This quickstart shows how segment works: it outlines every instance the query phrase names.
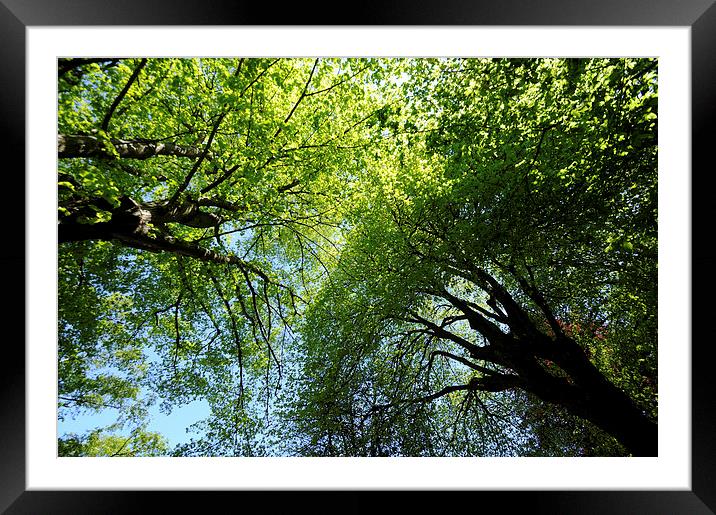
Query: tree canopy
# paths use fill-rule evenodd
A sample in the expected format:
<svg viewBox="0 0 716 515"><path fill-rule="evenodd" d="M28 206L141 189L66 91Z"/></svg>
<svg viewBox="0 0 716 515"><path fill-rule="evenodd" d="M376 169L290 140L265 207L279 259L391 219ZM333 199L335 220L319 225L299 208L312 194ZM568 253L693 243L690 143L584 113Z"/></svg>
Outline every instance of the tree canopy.
<svg viewBox="0 0 716 515"><path fill-rule="evenodd" d="M290 456L654 456L657 449L657 61L653 59L323 58L67 58L58 61L58 382L58 418L114 410L118 415L112 426L58 437L59 455ZM210 415L194 426L194 438L171 449L161 435L146 430L154 403L167 413L196 399L209 403Z"/></svg>

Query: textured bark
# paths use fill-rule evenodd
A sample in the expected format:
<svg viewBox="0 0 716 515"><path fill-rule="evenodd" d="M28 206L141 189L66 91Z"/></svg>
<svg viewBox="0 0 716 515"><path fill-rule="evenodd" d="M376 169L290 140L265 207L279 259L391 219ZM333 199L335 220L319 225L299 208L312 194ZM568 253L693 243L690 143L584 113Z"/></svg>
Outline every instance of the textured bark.
<svg viewBox="0 0 716 515"><path fill-rule="evenodd" d="M114 207L102 198L81 201L75 204L69 203L65 206L71 214L61 216L58 225L58 240L60 244L68 242L92 240L117 241L128 247L159 253L167 252L194 258L207 262L237 266L246 272L250 272L271 283L269 277L260 269L236 256L229 254L222 254L177 239L160 231L151 231L151 224L179 223L188 226L201 228L215 226L220 220L218 216L212 213L201 212L196 204L186 201L177 205L172 205L167 201L138 203L127 197L122 197L120 207ZM80 216L93 216L95 211L91 206L110 212L112 216L109 221L89 224L80 222Z"/></svg>
<svg viewBox="0 0 716 515"><path fill-rule="evenodd" d="M221 218L216 214L202 211L197 203L186 200L173 204L166 200L138 203L128 197L123 197L119 206L115 207L102 198L97 198L75 202L68 202L64 207L71 213L61 217L59 222L59 239L60 243L67 241L77 241L89 239L97 239L97 234L106 236L112 233L123 235L149 234L150 223L154 225L176 223L196 228L212 228L221 223ZM92 218L95 211L91 206L107 211L112 215L110 221L91 224L86 224L79 221L81 216Z"/></svg>
<svg viewBox="0 0 716 515"><path fill-rule="evenodd" d="M620 441L631 454L641 457L658 457L658 427L656 423L648 419L646 415L637 408L623 392L609 383L605 383L602 387L585 390L585 400L581 405L571 408L572 412L590 421Z"/></svg>
<svg viewBox="0 0 716 515"><path fill-rule="evenodd" d="M199 204L188 201L180 202L173 204L168 201L153 201L141 204L142 208L150 212L151 216L151 220L155 223L179 223L190 227L199 228L211 228L221 223L221 219L217 214L201 211Z"/></svg>
<svg viewBox="0 0 716 515"><path fill-rule="evenodd" d="M423 325L426 332L440 338L448 339L462 346L473 360L490 362L511 371L516 377L508 387L520 388L535 395L543 401L561 406L570 413L591 422L614 437L634 456L658 456L658 425L633 403L630 397L608 380L591 362L579 344L560 330L557 334L549 335L542 332L525 310L499 282L483 270L474 270L472 274L461 273L461 276L471 281L490 296L488 303L493 309L493 313L459 298L445 289L434 292L462 312L470 327L485 338L487 345L477 347L442 326L415 316L410 320ZM544 298L534 285L518 278L519 282L546 318L549 326L558 328L558 324ZM509 327L509 333L491 322L489 318L499 320ZM553 363L548 368L544 363L548 360Z"/></svg>
<svg viewBox="0 0 716 515"><path fill-rule="evenodd" d="M176 144L144 140L124 140L112 138L110 140L120 158L145 160L159 155L192 158L201 157L202 149L194 147L182 146ZM92 135L70 135L58 134L58 158L96 158L113 159L117 157L108 149L100 138Z"/></svg>
<svg viewBox="0 0 716 515"><path fill-rule="evenodd" d="M148 234L152 220L152 213L128 197L123 197L119 207L112 206L109 202L101 198L66 203L63 207L70 213L60 217L58 227L58 243L89 240L109 240L115 238L114 234L139 235L144 235ZM111 219L105 222L93 223L82 223L82 217L92 218L95 214L94 207L111 213Z"/></svg>
<svg viewBox="0 0 716 515"><path fill-rule="evenodd" d="M552 376L534 360L530 360L532 366L520 371L525 381L525 390L529 391L545 401L559 405L575 415L591 422L616 438L633 456L658 456L658 426L645 415L631 400L627 395L604 377L589 360L577 343L567 338L567 342L557 340L554 345L555 349L551 355L557 365L567 374L567 378Z"/></svg>

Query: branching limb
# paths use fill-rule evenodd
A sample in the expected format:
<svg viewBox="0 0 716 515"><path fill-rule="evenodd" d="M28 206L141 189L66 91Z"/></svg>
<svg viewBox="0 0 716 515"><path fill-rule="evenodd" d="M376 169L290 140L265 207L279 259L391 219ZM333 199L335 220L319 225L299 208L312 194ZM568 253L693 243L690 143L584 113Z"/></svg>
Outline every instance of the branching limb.
<svg viewBox="0 0 716 515"><path fill-rule="evenodd" d="M518 271L513 263L506 265L496 260L492 260L496 265L513 276L520 286L522 290L540 310L544 316L550 328L553 332L555 336L564 336L564 332L545 298L535 285L535 280L533 272L529 265L524 264L531 279L527 280L525 276ZM533 337L540 337L539 332L520 307L520 323L529 330L523 331L523 335Z"/></svg>
<svg viewBox="0 0 716 515"><path fill-rule="evenodd" d="M471 328L483 335L491 342L498 344L503 342L506 336L499 327L488 320L480 313L471 308L470 304L466 301L457 297L446 290L442 289L439 295L466 315Z"/></svg>
<svg viewBox="0 0 716 515"><path fill-rule="evenodd" d="M541 310L555 336L564 336L564 333L547 301L540 291L536 287L534 283L534 277L531 269L527 267L529 273L531 277L531 282L527 280L520 274L519 274L514 266L509 266L508 269L518 282L523 290L529 297Z"/></svg>
<svg viewBox="0 0 716 515"><path fill-rule="evenodd" d="M499 363L499 359L493 350L488 347L480 347L465 339L426 319L414 312L409 312L410 317L403 319L406 321L423 325L425 329L419 329L425 333L440 338L452 341L467 350L472 358Z"/></svg>

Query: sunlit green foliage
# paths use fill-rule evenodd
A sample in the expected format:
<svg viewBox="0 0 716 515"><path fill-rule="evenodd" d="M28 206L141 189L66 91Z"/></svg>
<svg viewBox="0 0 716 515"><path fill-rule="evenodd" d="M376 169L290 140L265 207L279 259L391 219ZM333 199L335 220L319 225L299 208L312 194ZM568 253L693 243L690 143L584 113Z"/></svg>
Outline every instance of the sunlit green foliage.
<svg viewBox="0 0 716 515"><path fill-rule="evenodd" d="M68 457L138 457L165 456L168 450L167 442L161 435L139 429L131 432L130 436L106 434L99 430L95 430L82 437L71 435L58 439L58 455Z"/></svg>
<svg viewBox="0 0 716 515"><path fill-rule="evenodd" d="M133 444L131 453L186 455L430 456L509 455L622 455L631 451L584 417L583 407L550 401L545 381L595 389L544 346L547 341L574 343L602 377L625 393L647 420L656 420L657 102L656 60L644 59L245 59L108 59L97 62L61 61L59 81L59 417L112 407L120 413L116 428L140 428L154 402L165 412L199 398L208 401L212 414L194 427L196 438L172 450L154 440ZM91 435L60 440L60 455L109 455L127 437ZM480 315L493 321L498 333L476 323ZM504 344L494 357L474 349Z"/></svg>

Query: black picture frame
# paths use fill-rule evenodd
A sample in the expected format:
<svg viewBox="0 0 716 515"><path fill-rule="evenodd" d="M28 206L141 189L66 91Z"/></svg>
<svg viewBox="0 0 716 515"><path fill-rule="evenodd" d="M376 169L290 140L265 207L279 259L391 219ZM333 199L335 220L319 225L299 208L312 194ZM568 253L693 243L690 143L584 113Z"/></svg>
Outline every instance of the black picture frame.
<svg viewBox="0 0 716 515"><path fill-rule="evenodd" d="M482 510L513 510L519 506L531 513L634 514L716 514L716 383L712 369L714 361L713 338L700 321L713 318L706 293L712 290L715 258L710 249L712 209L708 180L716 170L708 150L716 141L716 0L504 0L498 1L436 0L369 2L350 4L349 13L340 18L341 8L327 9L307 4L295 4L294 8L258 2L191 0L0 0L0 126L4 156L2 172L4 220L2 234L4 243L0 258L3 267L5 336L0 368L0 509L10 513L145 513L150 503L160 503L162 511L195 511L212 514L215 506L270 506L269 512L305 505L313 511L364 513L389 502L443 511L468 503ZM682 300L691 303L692 411L691 491L510 491L440 492L436 491L386 492L347 491L332 495L312 492L100 491L45 491L25 490L25 374L24 325L17 322L25 319L25 262L25 29L32 26L153 25L360 25L641 26L679 26L691 28L692 174L692 231L691 268L692 298Z"/></svg>

